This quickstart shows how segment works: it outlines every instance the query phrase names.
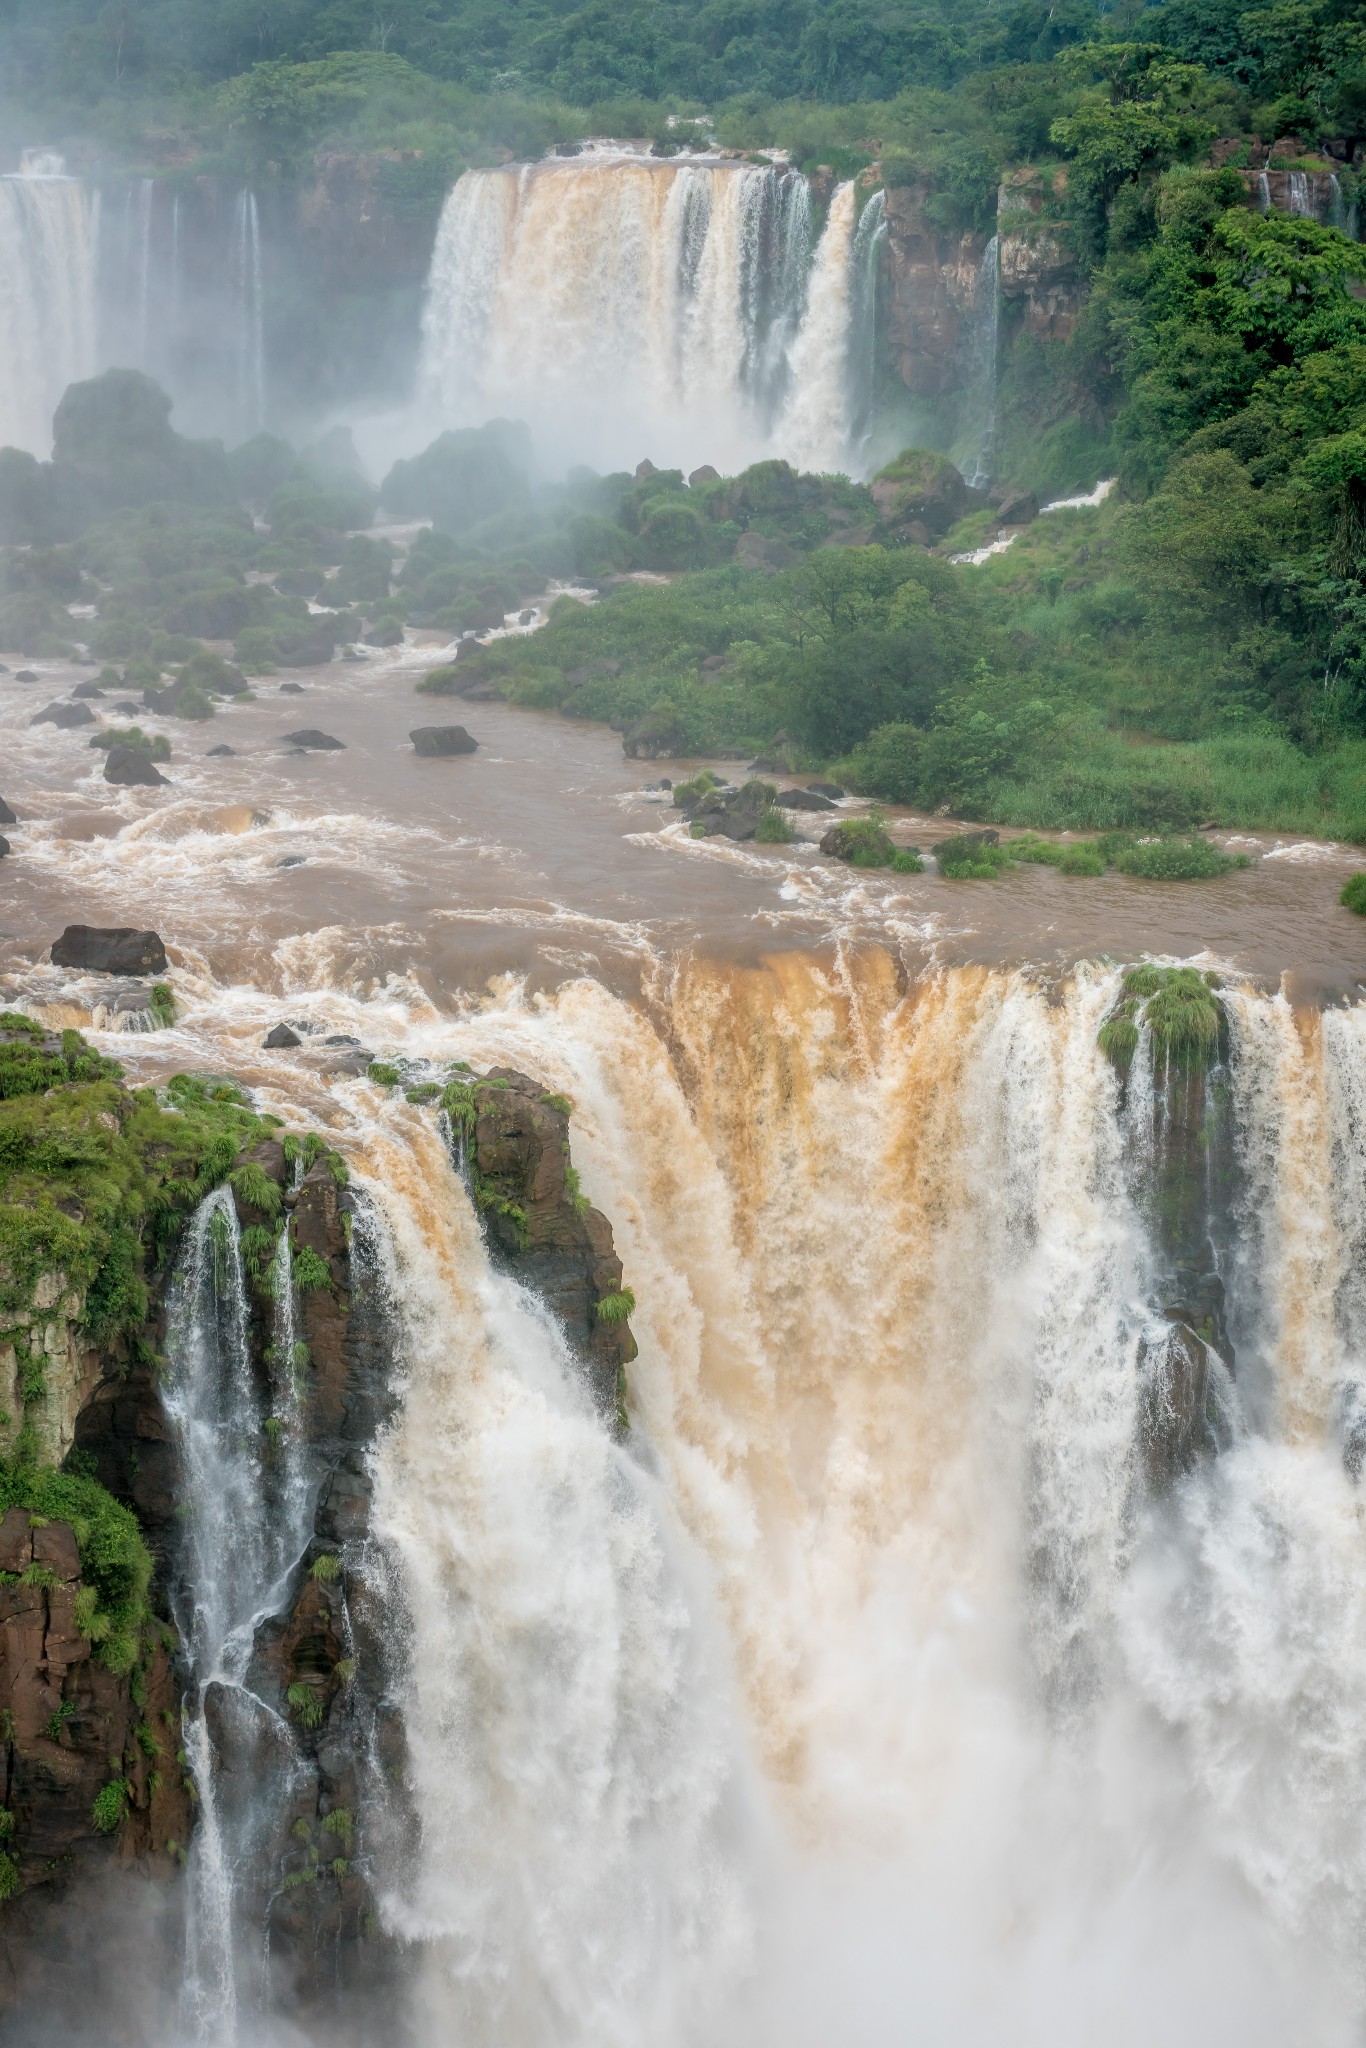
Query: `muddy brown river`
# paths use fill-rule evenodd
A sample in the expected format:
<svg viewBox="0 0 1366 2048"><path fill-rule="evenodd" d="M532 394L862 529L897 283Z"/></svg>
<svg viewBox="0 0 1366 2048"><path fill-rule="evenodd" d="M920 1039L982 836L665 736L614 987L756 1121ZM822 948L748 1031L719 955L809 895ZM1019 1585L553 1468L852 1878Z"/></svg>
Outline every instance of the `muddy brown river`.
<svg viewBox="0 0 1366 2048"><path fill-rule="evenodd" d="M1217 835L1255 858L1251 868L1214 883L1156 885L1113 876L1094 881L1023 866L990 884L850 871L817 851L823 817L798 815L799 845L774 848L691 839L668 799L643 785L700 764L628 762L613 732L515 708L419 698L413 686L437 650L410 646L365 661L259 680L254 701L229 704L203 725L139 714L143 730L164 731L174 748L163 790L114 790L87 728L31 727L32 715L93 671L44 661L35 684L0 676L1 793L19 816L0 875L0 970L10 991L60 1000L64 977L44 964L51 941L67 923L155 925L179 967L216 985L245 985L277 998L315 985L371 995L391 983L419 988L436 1004L510 973L542 987L585 973L629 991L647 964L688 952L747 963L793 948L830 955L867 941L891 947L912 977L932 966L1029 964L1051 976L1083 957L1163 955L1219 964L1312 1004L1356 994L1366 974L1366 925L1337 905L1344 876L1364 863L1355 850L1273 835ZM480 744L474 756L419 760L407 737L414 725L463 721ZM950 827L894 809L893 836L924 847ZM295 753L283 736L316 727L344 741L344 751ZM93 707L101 724L128 723L114 692Z"/></svg>

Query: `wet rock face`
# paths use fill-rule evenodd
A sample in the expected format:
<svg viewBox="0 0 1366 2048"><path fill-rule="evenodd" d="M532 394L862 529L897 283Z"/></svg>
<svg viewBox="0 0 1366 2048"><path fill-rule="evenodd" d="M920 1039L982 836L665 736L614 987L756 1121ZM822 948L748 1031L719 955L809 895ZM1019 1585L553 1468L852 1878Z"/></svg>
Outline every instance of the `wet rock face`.
<svg viewBox="0 0 1366 2048"><path fill-rule="evenodd" d="M66 928L51 950L52 964L73 969L120 975L164 974L167 970L167 959L161 939L154 931L131 928L95 928L73 924Z"/></svg>
<svg viewBox="0 0 1366 2048"><path fill-rule="evenodd" d="M624 1368L638 1355L627 1321L604 1321L599 1306L621 1292L624 1272L615 1252L610 1222L578 1193L570 1158L570 1117L565 1103L516 1070L496 1069L473 1085L477 1108L471 1155L476 1199L484 1214L492 1252L501 1266L532 1287L560 1318L583 1364L596 1401L604 1413L614 1413L621 1398Z"/></svg>
<svg viewBox="0 0 1366 2048"><path fill-rule="evenodd" d="M82 1583L75 1534L66 1522L34 1523L26 1510L11 1507L0 1522L0 1801L14 1821L0 1848L11 1856L25 1888L62 1886L77 1872L136 1857L148 1874L171 1875L192 1827L192 1808L176 1756L179 1746L179 1698L166 1648L159 1641L136 1672L117 1676L99 1663L77 1620ZM114 1778L124 1785L123 1820L104 1830L94 1818L95 1801Z"/></svg>
<svg viewBox="0 0 1366 2048"><path fill-rule="evenodd" d="M1011 325L1042 341L1066 341L1072 336L1081 312L1083 282L1070 221L1061 216L1066 204L1066 172L1043 173L1028 167L1010 173L999 190L998 209L1000 290L1003 309Z"/></svg>
<svg viewBox="0 0 1366 2048"><path fill-rule="evenodd" d="M924 211L931 192L926 184L889 188L886 195L886 331L888 351L905 388L916 396L938 397L960 388L972 321L977 311L978 280L986 238L976 234L952 235L938 228Z"/></svg>

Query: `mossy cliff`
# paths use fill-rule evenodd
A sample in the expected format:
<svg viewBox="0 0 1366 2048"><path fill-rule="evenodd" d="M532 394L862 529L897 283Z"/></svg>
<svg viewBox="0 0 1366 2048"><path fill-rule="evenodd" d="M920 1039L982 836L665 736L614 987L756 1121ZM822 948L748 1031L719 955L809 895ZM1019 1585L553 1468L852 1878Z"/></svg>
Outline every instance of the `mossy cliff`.
<svg viewBox="0 0 1366 2048"><path fill-rule="evenodd" d="M1150 1304L1161 1323L1142 1343L1141 1439L1150 1483L1159 1490L1221 1444L1226 1428L1220 1391L1236 1365L1226 1317L1225 1282L1233 1251L1236 1163L1228 1069L1228 1027L1216 976L1189 969L1145 965L1126 971L1117 1000L1100 1029L1100 1043L1122 1080L1129 1185L1151 1245Z"/></svg>

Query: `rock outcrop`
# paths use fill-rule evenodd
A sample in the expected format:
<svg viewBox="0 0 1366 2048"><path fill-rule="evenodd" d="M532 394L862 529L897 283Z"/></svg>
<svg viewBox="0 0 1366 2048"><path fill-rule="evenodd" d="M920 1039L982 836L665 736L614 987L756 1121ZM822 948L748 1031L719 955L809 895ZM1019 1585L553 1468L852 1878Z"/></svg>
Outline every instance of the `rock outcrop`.
<svg viewBox="0 0 1366 2048"><path fill-rule="evenodd" d="M1007 174L998 194L999 271L1002 308L1009 325L1045 342L1070 339L1080 315L1083 289L1072 224L1066 217L1066 172L1061 167L1047 173L1025 167Z"/></svg>
<svg viewBox="0 0 1366 2048"><path fill-rule="evenodd" d="M88 703L56 702L49 705L30 719L29 724L34 727L50 724L62 730L73 729L95 723L95 715Z"/></svg>
<svg viewBox="0 0 1366 2048"><path fill-rule="evenodd" d="M345 743L336 738L317 729L303 729L283 736L282 743L308 751L328 751L345 750Z"/></svg>
<svg viewBox="0 0 1366 2048"><path fill-rule="evenodd" d="M69 968L118 975L164 974L167 970L167 959L162 941L156 932L127 927L102 929L72 924L51 947L51 964Z"/></svg>
<svg viewBox="0 0 1366 2048"><path fill-rule="evenodd" d="M624 1400L624 1369L638 1355L628 1321L632 1298L623 1292L623 1272L608 1219L581 1196L570 1155L570 1105L516 1070L499 1068L469 1083L465 1115L472 1186L496 1261L533 1288L559 1317L584 1368L598 1406L607 1414L618 1413Z"/></svg>
<svg viewBox="0 0 1366 2048"><path fill-rule="evenodd" d="M144 786L153 787L166 785L167 779L159 771L145 751L124 745L116 745L109 750L105 760L104 779L110 784L127 787Z"/></svg>
<svg viewBox="0 0 1366 2048"><path fill-rule="evenodd" d="M885 262L886 347L903 384L915 396L937 399L961 387L973 323L978 313L985 237L978 234L951 234L938 227L925 211L931 188L923 182L887 188L885 204L887 231Z"/></svg>

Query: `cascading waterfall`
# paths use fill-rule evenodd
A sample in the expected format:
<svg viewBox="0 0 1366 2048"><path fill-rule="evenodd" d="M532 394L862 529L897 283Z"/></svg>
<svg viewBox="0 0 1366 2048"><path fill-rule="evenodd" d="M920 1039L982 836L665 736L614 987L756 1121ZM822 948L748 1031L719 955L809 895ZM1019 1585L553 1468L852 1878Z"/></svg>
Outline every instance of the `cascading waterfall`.
<svg viewBox="0 0 1366 2048"><path fill-rule="evenodd" d="M269 1802L293 1770L292 1732L246 1683L258 1625L281 1605L287 1577L308 1540L312 1501L297 1455L286 1454L287 1482L277 1488L269 1466L272 1436L251 1361L242 1245L231 1193L223 1188L206 1198L193 1218L172 1287L167 1344L170 1369L165 1398L178 1443L188 1515L174 1605L189 1668L184 1715L184 1745L200 1802L189 1876L184 1999L194 2035L230 2048L237 2038L237 2009L247 1939L235 1912L238 1874L258 1850L273 1820ZM223 1778L216 1761L226 1742L252 1766ZM292 1329L292 1317L277 1315L277 1326Z"/></svg>
<svg viewBox="0 0 1366 2048"><path fill-rule="evenodd" d="M998 374L1000 291L999 238L994 233L987 243L977 275L973 312L970 402L980 424L971 471L967 479L972 488L987 488L993 480Z"/></svg>
<svg viewBox="0 0 1366 2048"><path fill-rule="evenodd" d="M660 995L668 1039L590 982L535 1004L502 997L461 1020L462 1056L525 1067L572 1097L585 1186L614 1220L637 1310L636 1424L659 1466L647 1492L580 1403L555 1333L524 1296L486 1272L454 1174L417 1160L395 1229L409 1329L408 1407L383 1457L383 1522L405 1562L413 1616L409 1732L423 1836L418 1868L388 1910L424 1950L425 2039L822 2039L852 1998L859 2042L901 2039L908 2011L934 2043L1011 2016L1018 2041L1142 2043L1160 2026L1193 2040L1235 2002L1240 2035L1271 2048L1291 2027L1325 2045L1364 1994L1355 1960L1366 1919L1362 1603L1332 1590L1366 1582L1366 1548L1344 1455L1344 1384L1360 1371L1356 1215L1351 1194L1366 1175L1366 1041L1356 1012L1330 1017L1307 1039L1283 1000L1230 989L1228 1065L1185 1097L1138 1064L1127 1097L1096 1043L1114 979L1082 973L1059 1007L1021 976L949 974L906 995L849 962L843 974L681 971ZM1144 1356L1158 1351L1173 1285L1163 1176L1198 1123L1224 1129L1206 1209L1219 1238L1219 1175L1236 1170L1242 1213L1262 1212L1258 1287L1231 1319L1239 1338L1220 1445L1153 1497L1144 1481ZM720 1871L755 1923L726 1966L753 1973L726 2020L680 2021L652 1972L676 1947L701 1842L746 1776L750 1747L779 1794L780 1876L752 1826L730 1827ZM660 1535L675 1513L679 1560L706 1559L715 1592L683 1601L696 1631L714 1599L729 1631L739 1706L711 1720L724 1657L684 1670L659 1633ZM676 1673L670 1716L699 1734L707 1795L682 1790L699 1753L655 1738L661 1668ZM1060 2002L1055 1951L1082 1941L1095 1964L1070 1965ZM633 1555L636 1612L618 1575Z"/></svg>
<svg viewBox="0 0 1366 2048"><path fill-rule="evenodd" d="M1269 174L1264 170L1258 174L1257 195L1257 203L1259 210L1265 213L1271 210L1271 199Z"/></svg>
<svg viewBox="0 0 1366 2048"><path fill-rule="evenodd" d="M29 153L21 173L0 178L0 445L14 445L44 457L50 452L52 415L68 383L93 373L96 360L96 291L95 228L91 200L83 181L65 176L61 158L49 153Z"/></svg>
<svg viewBox="0 0 1366 2048"><path fill-rule="evenodd" d="M810 196L806 181L790 170L704 160L659 160L608 149L504 170L465 172L446 202L429 276L423 331L422 382L433 403L452 424L477 424L502 411L529 420L545 458L635 463L646 448L661 459L738 465L772 451L821 469L848 463L857 404L849 383L858 363L850 340L860 298L854 282L855 195L851 185L837 189L814 258L810 258Z"/></svg>
<svg viewBox="0 0 1366 2048"><path fill-rule="evenodd" d="M265 417L265 369L263 293L259 212L255 193L246 189L239 195L235 217L232 260L236 302L237 350L237 395L239 415L245 432L260 429Z"/></svg>
<svg viewBox="0 0 1366 2048"><path fill-rule="evenodd" d="M1313 188L1309 176L1304 171L1291 171L1288 176L1289 210L1293 216L1316 217Z"/></svg>
<svg viewBox="0 0 1366 2048"><path fill-rule="evenodd" d="M1255 2048L1343 2048L1365 2007L1366 1538L1357 1491L1365 1362L1366 1009L1309 1016L1235 981L1220 988L1220 1039L1198 1063L1158 1059L1145 1021L1126 1072L1097 1042L1120 976L1088 967L1048 991L1024 973L963 969L910 982L874 950L746 969L659 962L634 1006L586 978L539 997L509 985L446 1016L384 1004L386 1024L415 1058L520 1068L572 1101L575 1166L608 1217L636 1300L631 1434L619 1441L593 1407L556 1321L491 1261L443 1114L348 1083L335 1102L385 1227L372 1230L399 1409L373 1453L372 1536L387 1561L411 1826L373 1880L382 1926L405 1962L393 2033L424 2048L821 2046L839 2026L860 2048L1005 2038L1029 2048L1235 2037ZM237 1881L295 1760L294 1736L251 1691L251 1642L307 1541L310 1485L260 1453L272 1415L290 1432L295 1325L285 1245L276 1246L269 1389L250 1373L240 1238L224 1192L196 1212L171 1295L169 1396L191 1503L177 1613L191 1657L185 1745L203 1795L193 1862L189 2000L200 2034L226 2042L260 1972L259 1928L243 1921ZM1196 1337L1211 1355L1184 1452L1153 1384L1192 1365Z"/></svg>

